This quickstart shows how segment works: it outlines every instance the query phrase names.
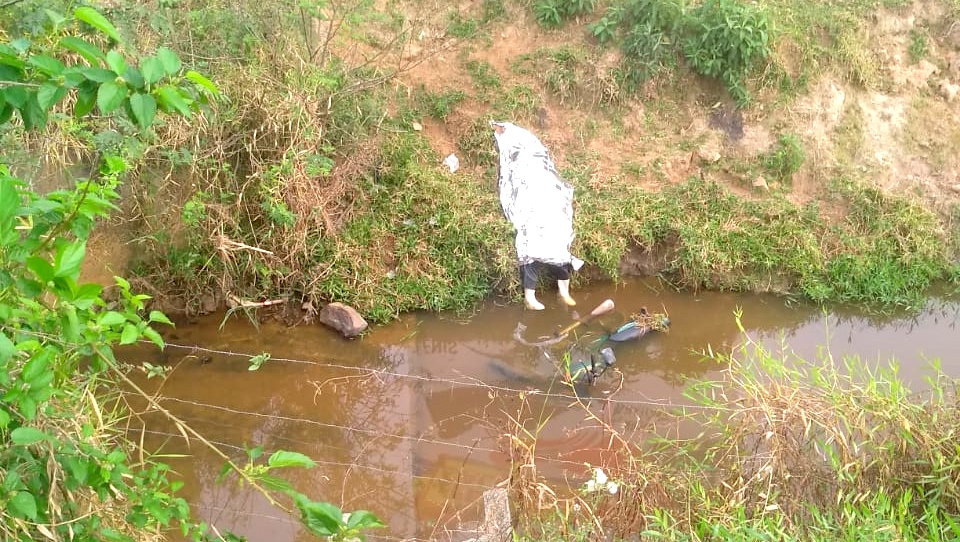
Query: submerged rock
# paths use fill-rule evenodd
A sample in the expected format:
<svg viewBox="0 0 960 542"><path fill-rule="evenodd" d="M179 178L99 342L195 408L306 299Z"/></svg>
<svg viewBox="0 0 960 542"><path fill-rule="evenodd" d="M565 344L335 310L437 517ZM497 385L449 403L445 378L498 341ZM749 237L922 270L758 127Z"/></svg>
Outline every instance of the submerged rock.
<svg viewBox="0 0 960 542"><path fill-rule="evenodd" d="M368 324L356 309L341 303L334 302L326 305L319 311L318 318L321 323L338 331L345 337L349 338L357 336L367 329Z"/></svg>
<svg viewBox="0 0 960 542"><path fill-rule="evenodd" d="M481 527L478 531L479 537L467 539L466 542L508 542L513 539L512 520L509 503L509 496L507 490L502 488L495 488L483 492L484 518Z"/></svg>

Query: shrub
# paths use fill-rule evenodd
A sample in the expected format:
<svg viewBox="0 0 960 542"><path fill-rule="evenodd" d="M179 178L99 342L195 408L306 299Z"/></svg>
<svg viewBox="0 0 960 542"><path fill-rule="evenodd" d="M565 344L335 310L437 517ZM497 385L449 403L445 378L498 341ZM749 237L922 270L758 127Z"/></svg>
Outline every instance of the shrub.
<svg viewBox="0 0 960 542"><path fill-rule="evenodd" d="M743 81L746 75L756 62L765 59L770 55L769 40L769 24L765 14L757 8L740 3L735 0L706 0L701 6L692 11L687 21L688 27L683 37L682 50L687 61L694 70L703 75L720 79L735 100L742 105L750 100Z"/></svg>
<svg viewBox="0 0 960 542"><path fill-rule="evenodd" d="M565 20L574 17L591 13L595 7L595 0L540 0L533 6L533 10L536 21L542 26L550 28L555 28L561 26Z"/></svg>

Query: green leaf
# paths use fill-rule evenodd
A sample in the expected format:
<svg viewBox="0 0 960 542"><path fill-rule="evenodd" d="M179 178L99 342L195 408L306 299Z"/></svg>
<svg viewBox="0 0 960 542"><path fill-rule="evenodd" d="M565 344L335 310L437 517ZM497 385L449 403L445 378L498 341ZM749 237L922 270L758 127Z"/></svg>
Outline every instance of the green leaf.
<svg viewBox="0 0 960 542"><path fill-rule="evenodd" d="M373 513L366 510L357 510L348 514L349 516L347 520L347 529L351 530L360 529L377 528L386 526Z"/></svg>
<svg viewBox="0 0 960 542"><path fill-rule="evenodd" d="M162 311L153 310L149 312L148 321L151 322L161 323L173 326L175 325L173 323Z"/></svg>
<svg viewBox="0 0 960 542"><path fill-rule="evenodd" d="M9 121L12 116L14 109L11 105L4 103L0 108L0 125L4 124Z"/></svg>
<svg viewBox="0 0 960 542"><path fill-rule="evenodd" d="M63 77L63 86L70 88L76 88L83 84L87 79L83 74L83 66L71 66L64 70L60 76Z"/></svg>
<svg viewBox="0 0 960 542"><path fill-rule="evenodd" d="M122 277L118 276L113 276L116 285L126 292L129 292L130 288L130 284L127 280Z"/></svg>
<svg viewBox="0 0 960 542"><path fill-rule="evenodd" d="M109 50L106 55L106 65L118 76L122 76L126 71L128 66L122 55L117 50Z"/></svg>
<svg viewBox="0 0 960 542"><path fill-rule="evenodd" d="M47 123L47 114L45 109L41 108L36 92L30 92L28 100L20 109L20 113L24 126L28 130L33 130L41 128Z"/></svg>
<svg viewBox="0 0 960 542"><path fill-rule="evenodd" d="M85 283L87 284L80 285L73 297L73 302L78 309L85 310L98 303L100 294L102 291L102 287L100 284L92 283Z"/></svg>
<svg viewBox="0 0 960 542"><path fill-rule="evenodd" d="M36 281L28 279L24 277L18 277L16 281L17 288L20 289L23 295L34 298L39 296L43 293L44 289L42 285Z"/></svg>
<svg viewBox="0 0 960 542"><path fill-rule="evenodd" d="M310 457L300 453L280 450L273 453L268 460L268 465L271 467L281 468L286 467L292 467L313 468L316 464Z"/></svg>
<svg viewBox="0 0 960 542"><path fill-rule="evenodd" d="M115 41L120 42L121 38L116 28L101 14L93 8L87 6L83 6L76 9L73 15L75 19L86 23L95 28Z"/></svg>
<svg viewBox="0 0 960 542"><path fill-rule="evenodd" d="M34 55L27 60L27 64L33 67L49 76L56 76L63 72L65 68L64 64L55 58L44 55Z"/></svg>
<svg viewBox="0 0 960 542"><path fill-rule="evenodd" d="M26 396L22 396L19 400L17 406L20 414L26 421L31 421L36 417L37 403L32 397Z"/></svg>
<svg viewBox="0 0 960 542"><path fill-rule="evenodd" d="M21 379L26 382L30 382L34 380L48 369L50 356L42 353L34 356L25 364L23 369L20 374Z"/></svg>
<svg viewBox="0 0 960 542"><path fill-rule="evenodd" d="M289 493L293 491L292 485L284 479L265 474L256 476L257 481L267 489L273 491L277 491L285 493Z"/></svg>
<svg viewBox="0 0 960 542"><path fill-rule="evenodd" d="M5 101L14 107L19 109L27 102L29 95L25 88L20 86L11 86L0 90L2 90Z"/></svg>
<svg viewBox="0 0 960 542"><path fill-rule="evenodd" d="M225 463L221 468L216 478L215 477L215 482L218 484L223 481L228 474L233 471L233 466L229 463Z"/></svg>
<svg viewBox="0 0 960 542"><path fill-rule="evenodd" d="M98 91L97 98L97 105L102 113L107 114L118 108L123 102L127 94L127 90L125 86L115 81L109 81L101 85Z"/></svg>
<svg viewBox="0 0 960 542"><path fill-rule="evenodd" d="M0 81L23 81L23 75L20 69L0 63Z"/></svg>
<svg viewBox="0 0 960 542"><path fill-rule="evenodd" d="M80 325L75 306L65 304L62 306L63 313L61 321L61 330L62 336L70 342L77 342L80 338Z"/></svg>
<svg viewBox="0 0 960 542"><path fill-rule="evenodd" d="M8 503L9 509L15 516L32 521L37 521L38 510L35 498L30 492L20 491Z"/></svg>
<svg viewBox="0 0 960 542"><path fill-rule="evenodd" d="M12 179L6 178L0 178L0 234L13 229L16 216L21 203L20 195Z"/></svg>
<svg viewBox="0 0 960 542"><path fill-rule="evenodd" d="M164 68L162 63L157 57L149 56L141 59L139 66L140 66L140 70L147 84L153 84L159 81L164 75ZM189 71L186 76L189 78Z"/></svg>
<svg viewBox="0 0 960 542"><path fill-rule="evenodd" d="M177 75L181 68L181 62L178 56L171 50L165 47L160 47L157 51L157 57L161 63L165 72L171 76Z"/></svg>
<svg viewBox="0 0 960 542"><path fill-rule="evenodd" d="M10 432L10 437L11 441L14 445L25 446L33 444L40 441L54 441L53 437L38 429L31 427L19 427Z"/></svg>
<svg viewBox="0 0 960 542"><path fill-rule="evenodd" d="M68 87L47 81L41 85L37 93L38 104L42 109L47 110L65 97L68 91Z"/></svg>
<svg viewBox="0 0 960 542"><path fill-rule="evenodd" d="M181 94L179 89L170 85L165 85L157 90L157 97L160 105L165 111L170 112L176 111L189 118L191 114L190 109L186 101Z"/></svg>
<svg viewBox="0 0 960 542"><path fill-rule="evenodd" d="M86 241L76 241L62 246L58 249L54 261L54 269L55 277L69 277L75 280L78 278L81 265L85 255L86 245Z"/></svg>
<svg viewBox="0 0 960 542"><path fill-rule="evenodd" d="M131 344L137 341L140 337L140 333L137 327L138 326L128 323L124 325L120 340L120 344L123 345Z"/></svg>
<svg viewBox="0 0 960 542"><path fill-rule="evenodd" d="M200 86L214 96L219 96L219 92L216 86L211 81L201 74L192 70L190 70L185 73L185 78Z"/></svg>
<svg viewBox="0 0 960 542"><path fill-rule="evenodd" d="M101 50L82 38L71 36L62 37L59 43L60 47L66 49L79 55L92 66L96 66L101 62L105 61L105 55Z"/></svg>
<svg viewBox="0 0 960 542"><path fill-rule="evenodd" d="M313 533L319 536L330 537L339 533L342 523L342 513L339 508L329 503L312 501L302 495L298 495L296 499L297 506L301 513L304 526Z"/></svg>
<svg viewBox="0 0 960 542"><path fill-rule="evenodd" d="M1 64L13 67L19 70L26 66L26 62L20 58L20 54L17 50L5 43L0 43L0 64Z"/></svg>
<svg viewBox="0 0 960 542"><path fill-rule="evenodd" d="M15 344L9 339L3 331L0 331L0 364L5 364L17 351Z"/></svg>
<svg viewBox="0 0 960 542"><path fill-rule="evenodd" d="M78 88L76 100L73 113L76 118L82 117L91 111L95 105L97 100L98 85L91 81L87 81Z"/></svg>
<svg viewBox="0 0 960 542"><path fill-rule="evenodd" d="M143 336L152 342L160 348L163 349L165 345L165 343L161 335L155 330L149 327L145 327L142 331Z"/></svg>
<svg viewBox="0 0 960 542"><path fill-rule="evenodd" d="M131 95L129 103L134 119L140 128L145 129L152 125L155 116L157 107L156 101L150 94L137 94Z"/></svg>
<svg viewBox="0 0 960 542"><path fill-rule="evenodd" d="M145 81L139 70L133 66L128 66L122 76L125 81L131 86L138 89L145 89Z"/></svg>
<svg viewBox="0 0 960 542"><path fill-rule="evenodd" d="M127 322L127 317L124 315L116 311L108 311L100 315L97 320L97 324L102 327L112 328L113 327Z"/></svg>
<svg viewBox="0 0 960 542"><path fill-rule="evenodd" d="M117 75L113 72L106 69L95 67L82 67L80 69L82 74L89 80L98 83L103 83L117 80Z"/></svg>
<svg viewBox="0 0 960 542"><path fill-rule="evenodd" d="M4 409L0 407L0 430L5 430L9 425L11 418L8 412Z"/></svg>

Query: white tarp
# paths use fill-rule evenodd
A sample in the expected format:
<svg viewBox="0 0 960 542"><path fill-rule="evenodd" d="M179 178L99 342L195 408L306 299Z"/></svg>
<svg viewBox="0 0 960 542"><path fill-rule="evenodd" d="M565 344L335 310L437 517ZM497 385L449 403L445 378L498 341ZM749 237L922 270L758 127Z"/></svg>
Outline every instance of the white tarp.
<svg viewBox="0 0 960 542"><path fill-rule="evenodd" d="M537 261L558 265L571 264L574 269L579 269L583 262L570 254L570 246L574 239L573 220L573 187L561 179L546 149L537 137L527 130L508 122L491 122L491 128L502 127L502 133L494 132L500 162L498 187L501 206L505 216L514 226L516 233L515 245L520 266Z"/></svg>

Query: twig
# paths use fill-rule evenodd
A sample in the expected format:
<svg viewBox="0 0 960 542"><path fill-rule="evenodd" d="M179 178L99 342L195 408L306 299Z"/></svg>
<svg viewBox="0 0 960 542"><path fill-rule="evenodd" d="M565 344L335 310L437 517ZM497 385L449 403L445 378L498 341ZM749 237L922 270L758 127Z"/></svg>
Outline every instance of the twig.
<svg viewBox="0 0 960 542"><path fill-rule="evenodd" d="M227 294L228 299L231 303L231 307L252 308L265 307L285 303L287 300L283 298L268 300L257 302L245 300L233 294Z"/></svg>

